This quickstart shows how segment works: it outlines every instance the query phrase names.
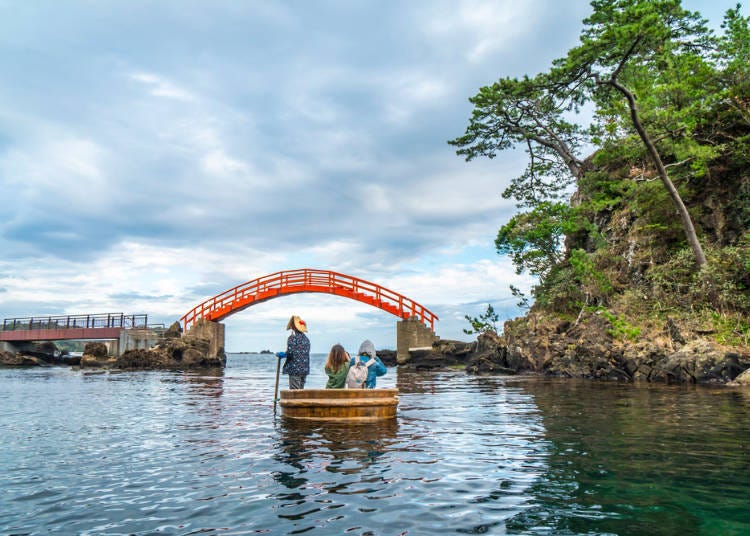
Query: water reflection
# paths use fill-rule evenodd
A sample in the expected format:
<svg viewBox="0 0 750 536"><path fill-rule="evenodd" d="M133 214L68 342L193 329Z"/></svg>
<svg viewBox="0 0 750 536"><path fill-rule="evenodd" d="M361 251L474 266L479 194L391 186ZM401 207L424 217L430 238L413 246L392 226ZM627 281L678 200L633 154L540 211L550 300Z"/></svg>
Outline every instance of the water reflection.
<svg viewBox="0 0 750 536"><path fill-rule="evenodd" d="M71 370L0 371L0 399L7 402L0 416L0 527L9 534L336 534L482 534L750 534L746 499L750 484L750 402L747 391L639 386L501 377L468 377L460 371L409 372L405 370L383 377L383 387L397 385L401 391L397 420L353 425L274 420L272 405L276 361L239 356L226 371L179 373L162 371L107 373L88 377ZM325 385L321 354L310 384Z"/></svg>
<svg viewBox="0 0 750 536"><path fill-rule="evenodd" d="M389 455L398 447L399 426L396 419L367 423L343 423L303 421L281 418L278 427L278 440L273 457L280 465L272 474L275 481L285 489L272 495L278 502L278 517L294 524L297 528L288 533L304 532L312 527L335 525L347 531L361 527L363 515L378 510L375 506L364 506L366 502L375 501L388 485L387 474L391 468Z"/></svg>
<svg viewBox="0 0 750 536"><path fill-rule="evenodd" d="M396 386L401 394L434 394L436 390L436 378L435 373L431 373L425 374L420 372L402 368L397 369Z"/></svg>
<svg viewBox="0 0 750 536"><path fill-rule="evenodd" d="M398 433L398 423L396 419L367 423L344 423L299 421L284 418L280 419L278 446L273 458L291 467L290 473L302 474L314 468L333 473L354 474L360 472L376 462L395 444ZM288 487L298 487L300 478L288 478L287 473L280 471L278 481Z"/></svg>
<svg viewBox="0 0 750 536"><path fill-rule="evenodd" d="M750 514L747 509L746 491L750 483L750 451L740 445L750 445L750 404L745 396L731 390L696 387L642 386L574 381L539 380L523 383L524 389L533 395L540 410L550 444L548 472L532 487L536 505L508 522L509 532L523 534L536 531L551 531L556 534L655 534L750 534Z"/></svg>
<svg viewBox="0 0 750 536"><path fill-rule="evenodd" d="M496 376L466 376L463 370L422 371L406 369L397 369L396 385L401 395L421 394L430 395L452 391L465 385L469 385L483 394L497 393L507 389L509 377ZM522 377L510 377L512 379L517 379Z"/></svg>

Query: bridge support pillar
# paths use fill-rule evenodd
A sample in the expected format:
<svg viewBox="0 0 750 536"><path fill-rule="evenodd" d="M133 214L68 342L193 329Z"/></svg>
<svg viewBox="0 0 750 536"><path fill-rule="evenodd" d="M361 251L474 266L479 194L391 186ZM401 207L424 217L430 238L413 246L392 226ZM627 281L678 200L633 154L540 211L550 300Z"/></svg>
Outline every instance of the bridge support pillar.
<svg viewBox="0 0 750 536"><path fill-rule="evenodd" d="M129 350L140 349L149 349L159 342L160 336L152 330L147 328L131 328L129 329L122 329L120 332L119 340L111 341L113 344L108 347L110 355L120 356L125 352Z"/></svg>
<svg viewBox="0 0 750 536"><path fill-rule="evenodd" d="M410 318L397 322L397 363L402 364L407 362L409 358L409 349L413 348L433 346L431 345L439 339L431 329L425 325L416 317L410 317Z"/></svg>
<svg viewBox="0 0 750 536"><path fill-rule="evenodd" d="M205 319L201 319L191 326L186 335L207 339L209 340L209 355L206 357L221 357L225 356L225 325L221 323L210 321Z"/></svg>
<svg viewBox="0 0 750 536"><path fill-rule="evenodd" d="M0 351L10 352L15 354L18 350L17 346L13 343L6 341L0 341Z"/></svg>

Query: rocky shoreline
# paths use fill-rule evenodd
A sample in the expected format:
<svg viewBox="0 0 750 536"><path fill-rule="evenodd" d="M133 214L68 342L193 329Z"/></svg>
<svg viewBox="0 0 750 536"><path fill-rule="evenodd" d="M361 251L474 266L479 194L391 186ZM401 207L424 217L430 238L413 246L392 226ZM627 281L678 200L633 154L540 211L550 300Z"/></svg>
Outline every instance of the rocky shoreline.
<svg viewBox="0 0 750 536"><path fill-rule="evenodd" d="M35 346L34 350L15 353L0 351L0 366L8 366L25 367L62 365L77 366L83 369L90 368L102 368L124 370L185 370L224 367L226 363L226 355L222 350L217 357L211 357L209 352L210 340L188 334L182 335L179 324L175 323L164 333L160 342L152 348L128 350L118 357L108 356L107 346L100 342L90 342L85 345L83 355L79 357L60 355L53 343L45 343Z"/></svg>
<svg viewBox="0 0 750 536"><path fill-rule="evenodd" d="M431 349L414 351L400 366L422 369L430 369L463 366L468 374L509 374L532 373L556 377L581 378L597 380L675 384L713 384L750 385L750 349L745 346L721 345L704 334L705 330L679 325L669 318L663 326L645 326L637 340L619 340L612 335L612 325L605 315L593 313L583 315L574 323L530 312L527 316L506 322L502 336L490 331L483 333L472 343L445 340L436 342Z"/></svg>
<svg viewBox="0 0 750 536"><path fill-rule="evenodd" d="M426 370L460 368L473 375L533 373L548 376L631 382L652 382L670 384L713 384L750 385L750 350L746 347L721 345L705 335L705 331L691 326L681 326L670 318L661 326L647 326L637 340L620 340L612 335L612 325L605 315L594 312L583 315L574 323L532 312L525 316L506 322L502 336L490 331L480 334L475 341L438 340L429 348L411 350L407 358L398 361L395 350L381 350L377 354L387 366ZM64 365L86 368L108 368L124 370L183 370L222 367L226 366L226 355L222 352L218 357L209 357L209 340L189 335L182 336L178 325L166 331L161 342L153 348L130 350L117 357L107 357L107 347L101 343L88 343L81 358L55 354L53 344L44 343L32 351L16 354L0 351L0 366L26 367Z"/></svg>

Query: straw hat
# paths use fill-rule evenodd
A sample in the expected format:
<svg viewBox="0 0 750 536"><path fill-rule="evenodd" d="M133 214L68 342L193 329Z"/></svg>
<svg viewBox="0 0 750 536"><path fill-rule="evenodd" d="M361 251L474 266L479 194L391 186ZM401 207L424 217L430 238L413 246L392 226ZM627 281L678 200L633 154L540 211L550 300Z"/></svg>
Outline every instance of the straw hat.
<svg viewBox="0 0 750 536"><path fill-rule="evenodd" d="M302 320L299 316L293 315L288 322L286 328L288 330L293 328L301 332L307 332L307 326L304 320Z"/></svg>

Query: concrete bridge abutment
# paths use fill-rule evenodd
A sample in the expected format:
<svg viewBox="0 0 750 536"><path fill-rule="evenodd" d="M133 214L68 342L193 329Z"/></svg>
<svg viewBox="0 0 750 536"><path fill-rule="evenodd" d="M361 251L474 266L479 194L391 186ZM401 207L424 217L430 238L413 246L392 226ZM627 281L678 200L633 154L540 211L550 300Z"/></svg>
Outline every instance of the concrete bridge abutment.
<svg viewBox="0 0 750 536"><path fill-rule="evenodd" d="M433 331L416 317L411 317L397 322L397 362L404 365L409 359L409 350L415 348L431 347L439 338Z"/></svg>
<svg viewBox="0 0 750 536"><path fill-rule="evenodd" d="M120 333L119 339L111 341L109 346L108 344L109 355L119 356L128 350L141 349L147 350L157 344L161 339L160 335L151 329L145 328L132 328L130 329L123 329Z"/></svg>
<svg viewBox="0 0 750 536"><path fill-rule="evenodd" d="M17 344L12 342L4 341L0 341L0 351L10 352L11 353L15 353L22 350L21 349Z"/></svg>
<svg viewBox="0 0 750 536"><path fill-rule="evenodd" d="M209 340L209 348L208 357L225 357L225 325L219 322L210 321L206 319L199 319L196 323L192 325L185 335Z"/></svg>

